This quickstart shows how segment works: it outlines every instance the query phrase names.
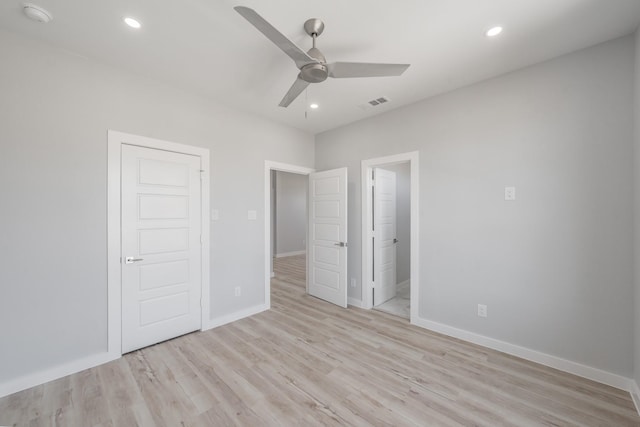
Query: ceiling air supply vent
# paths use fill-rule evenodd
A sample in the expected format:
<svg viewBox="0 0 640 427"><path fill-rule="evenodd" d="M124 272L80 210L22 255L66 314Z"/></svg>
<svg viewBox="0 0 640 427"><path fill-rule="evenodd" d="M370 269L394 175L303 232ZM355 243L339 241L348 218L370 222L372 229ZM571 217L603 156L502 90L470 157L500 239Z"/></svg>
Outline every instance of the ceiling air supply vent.
<svg viewBox="0 0 640 427"><path fill-rule="evenodd" d="M365 110L370 108L377 107L383 104L390 102L389 98L385 96L377 98L376 98L367 102L366 103L359 106L360 108Z"/></svg>
<svg viewBox="0 0 640 427"><path fill-rule="evenodd" d="M389 102L389 99L386 97L381 97L372 100L368 102L371 106L376 106Z"/></svg>

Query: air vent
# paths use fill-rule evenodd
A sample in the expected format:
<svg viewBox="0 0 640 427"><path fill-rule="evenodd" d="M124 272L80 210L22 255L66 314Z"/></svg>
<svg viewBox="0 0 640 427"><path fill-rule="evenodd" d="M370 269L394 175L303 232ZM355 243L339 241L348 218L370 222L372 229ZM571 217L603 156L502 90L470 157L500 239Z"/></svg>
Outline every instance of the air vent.
<svg viewBox="0 0 640 427"><path fill-rule="evenodd" d="M380 106L380 105L385 104L390 102L389 98L385 96L377 98L376 98L369 101L364 104L358 106L361 108L366 110L367 109Z"/></svg>
<svg viewBox="0 0 640 427"><path fill-rule="evenodd" d="M372 100L368 102L371 106L376 106L389 102L389 99L386 97L381 97Z"/></svg>

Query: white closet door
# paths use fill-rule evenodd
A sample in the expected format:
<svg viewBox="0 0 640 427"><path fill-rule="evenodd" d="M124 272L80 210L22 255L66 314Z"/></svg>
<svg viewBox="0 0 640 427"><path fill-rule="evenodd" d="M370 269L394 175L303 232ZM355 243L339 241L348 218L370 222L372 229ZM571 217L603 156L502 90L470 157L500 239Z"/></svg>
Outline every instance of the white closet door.
<svg viewBox="0 0 640 427"><path fill-rule="evenodd" d="M157 343L201 328L201 280L200 157L123 144L122 149L122 285L122 349L124 353Z"/></svg>

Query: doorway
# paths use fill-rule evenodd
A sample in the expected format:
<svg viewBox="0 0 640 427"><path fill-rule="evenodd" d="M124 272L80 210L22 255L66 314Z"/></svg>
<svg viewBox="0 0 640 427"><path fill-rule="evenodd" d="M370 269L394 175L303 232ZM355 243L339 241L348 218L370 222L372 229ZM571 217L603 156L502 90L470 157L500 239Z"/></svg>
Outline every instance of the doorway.
<svg viewBox="0 0 640 427"><path fill-rule="evenodd" d="M317 172L308 168L266 161L265 168L265 303L271 308L271 283L273 268L273 240L274 228L272 224L273 211L278 208L271 205L273 189L272 182L272 171L276 171L307 175L308 182L306 220L306 269L305 292L309 295L346 308L347 304L347 187L347 167Z"/></svg>
<svg viewBox="0 0 640 427"><path fill-rule="evenodd" d="M419 286L418 275L418 250L419 246L418 231L418 152L402 154L362 161L362 246L363 250L362 293L363 308L374 308L412 321L417 319Z"/></svg>
<svg viewBox="0 0 640 427"><path fill-rule="evenodd" d="M372 172L373 178L372 224L373 228L373 280L374 284L373 295L373 307L378 310L408 319L410 318L410 169L409 161L396 164L375 167Z"/></svg>
<svg viewBox="0 0 640 427"><path fill-rule="evenodd" d="M310 168L270 161L265 161L265 301L267 306L271 308L271 281L275 278L276 274L292 276L297 283L304 287L304 292L307 293L306 264L307 218L307 199L308 177L314 170ZM301 235L299 231L300 219L300 197L304 197L301 214L304 233L303 239L305 243L301 248L299 244ZM294 231L285 230L289 224L285 221L290 217L294 217L297 225ZM278 224L278 201L279 195L281 199L280 204L280 228ZM278 245L278 231L279 227L282 236L280 245ZM300 187L303 182L306 190L302 191ZM301 260L305 261L302 265Z"/></svg>
<svg viewBox="0 0 640 427"><path fill-rule="evenodd" d="M272 278L283 280L306 290L306 267L307 211L308 189L308 175L272 170L271 175L271 244Z"/></svg>

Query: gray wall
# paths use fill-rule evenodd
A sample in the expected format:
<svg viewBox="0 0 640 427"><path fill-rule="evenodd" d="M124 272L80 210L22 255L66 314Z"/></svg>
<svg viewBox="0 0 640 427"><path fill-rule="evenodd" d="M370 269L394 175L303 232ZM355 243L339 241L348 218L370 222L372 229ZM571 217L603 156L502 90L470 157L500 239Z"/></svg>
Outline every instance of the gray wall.
<svg viewBox="0 0 640 427"><path fill-rule="evenodd" d="M118 71L99 64L5 32L0 32L0 193L2 197L0 241L0 334L2 345L0 356L0 382L107 350L107 312L106 247L107 129L115 130L209 148L211 152L211 207L220 210L220 220L211 224L211 313L216 317L261 304L264 300L264 159L310 167L314 165L313 136L254 116L238 112L146 79ZM258 211L258 221L246 221L249 208ZM242 286L242 297L234 297L234 286Z"/></svg>
<svg viewBox="0 0 640 427"><path fill-rule="evenodd" d="M277 171L276 186L276 237L275 254L277 255L306 250L306 236L307 216L306 212L307 198L308 177L305 175Z"/></svg>
<svg viewBox="0 0 640 427"><path fill-rule="evenodd" d="M349 167L349 275L361 283L360 212L360 160L418 150L420 157L420 285L419 317L431 320L629 377L633 373L633 319L632 206L633 77L634 39L629 36L549 61L316 136L316 170L345 166ZM504 186L517 187L517 201L504 202ZM488 319L477 318L477 303L488 304ZM351 297L361 298L361 286L349 290Z"/></svg>
<svg viewBox="0 0 640 427"><path fill-rule="evenodd" d="M635 34L635 68L634 72L635 82L634 90L635 98L634 121L635 125L634 140L634 268L634 289L635 293L634 298L634 311L635 315L634 338L634 378L637 384L640 384L640 29Z"/></svg>
<svg viewBox="0 0 640 427"><path fill-rule="evenodd" d="M407 162L388 166L382 166L381 169L396 172L396 236L398 239L396 246L396 283L401 283L410 279L410 212L410 164Z"/></svg>

